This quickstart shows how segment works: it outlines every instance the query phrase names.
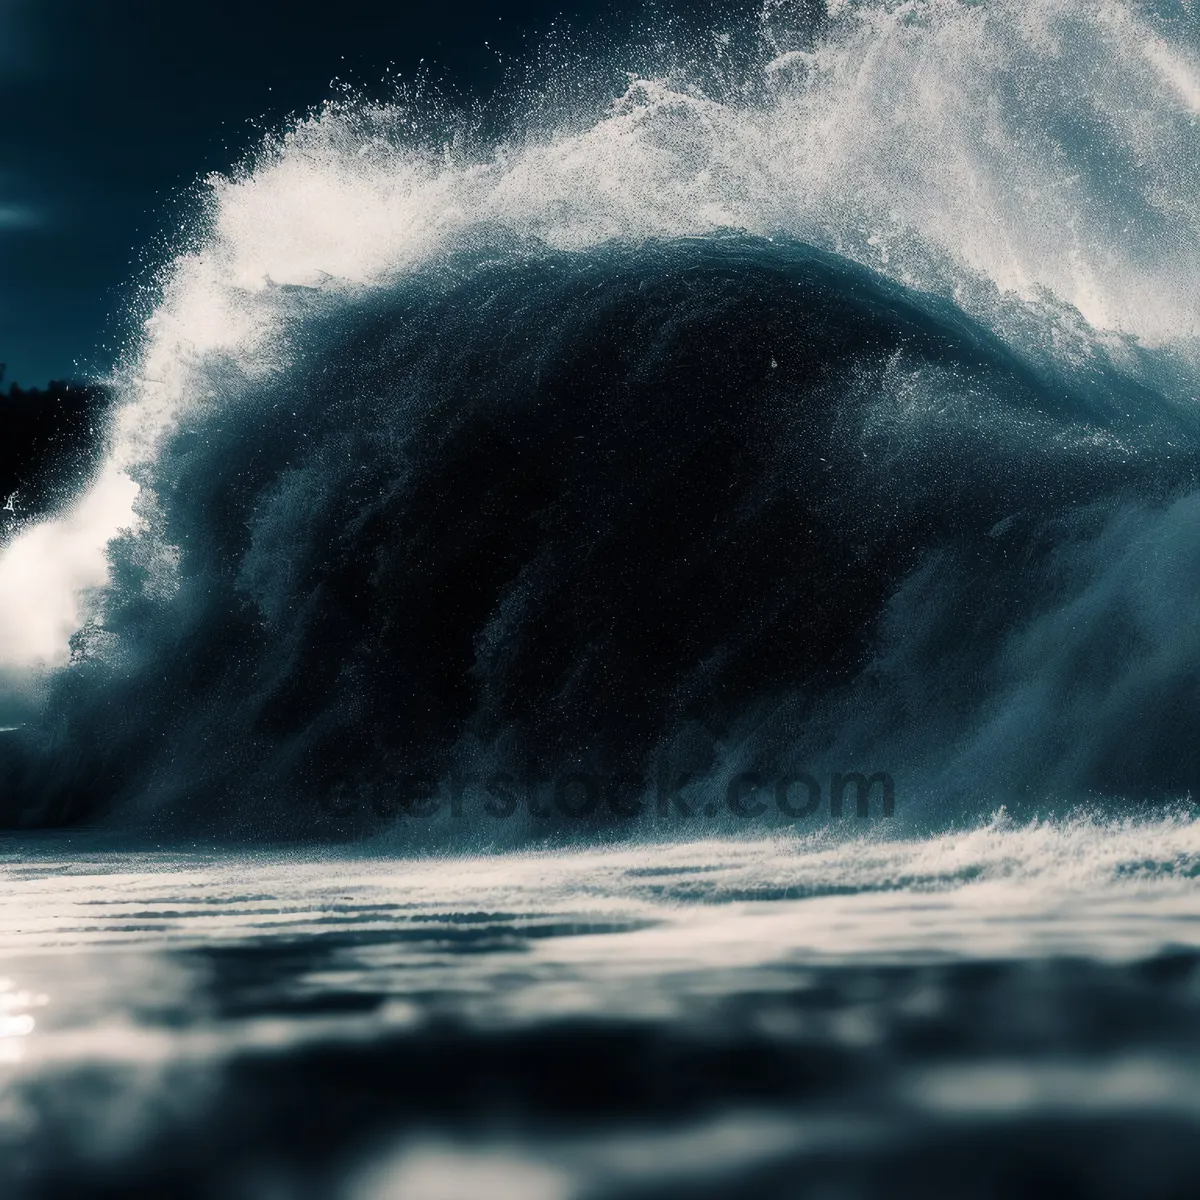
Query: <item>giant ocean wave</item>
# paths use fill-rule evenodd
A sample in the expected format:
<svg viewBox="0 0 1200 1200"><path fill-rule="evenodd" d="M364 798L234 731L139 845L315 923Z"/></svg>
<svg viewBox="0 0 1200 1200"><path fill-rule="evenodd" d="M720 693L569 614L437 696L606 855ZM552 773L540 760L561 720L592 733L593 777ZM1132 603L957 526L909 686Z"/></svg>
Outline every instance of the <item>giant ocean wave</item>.
<svg viewBox="0 0 1200 1200"><path fill-rule="evenodd" d="M905 800L897 816L928 825L985 815L1000 805L1039 811L1184 799L1200 782L1200 644L1192 617L1200 565L1200 56L1187 8L1110 1L930 2L834 4L814 29L768 3L751 66L715 96L674 65L636 77L596 116L564 110L557 132L431 150L419 104L332 103L273 139L237 173L210 181L205 217L166 268L121 371L108 458L80 505L22 533L0 555L0 679L22 727L0 735L4 821L27 826L98 817L170 827L296 835L370 827L398 777L511 766L642 775L663 755L719 777L763 767L888 770Z"/></svg>

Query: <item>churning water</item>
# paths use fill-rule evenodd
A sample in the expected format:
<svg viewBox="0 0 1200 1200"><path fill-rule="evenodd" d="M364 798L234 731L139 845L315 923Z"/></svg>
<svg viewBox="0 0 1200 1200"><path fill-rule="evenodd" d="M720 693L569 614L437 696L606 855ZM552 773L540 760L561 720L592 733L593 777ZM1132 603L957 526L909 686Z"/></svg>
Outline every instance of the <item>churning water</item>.
<svg viewBox="0 0 1200 1200"><path fill-rule="evenodd" d="M834 2L816 23L769 1L752 42L693 37L591 107L556 74L504 137L454 136L431 105L340 100L297 122L207 189L205 208L138 309L103 464L83 498L0 547L0 815L11 830L86 823L88 834L14 834L4 854L2 1174L28 1194L522 1196L663 1195L1192 1194L1200 1106L1197 839L1190 798L1200 779L1200 39L1193 5L1105 0ZM743 823L759 780L886 775L895 807L836 810L832 786L800 820L785 788ZM635 793L664 764L708 781L719 804L628 812L609 785ZM459 812L442 782L478 779L503 810ZM568 783L543 817L516 789L527 773Z"/></svg>

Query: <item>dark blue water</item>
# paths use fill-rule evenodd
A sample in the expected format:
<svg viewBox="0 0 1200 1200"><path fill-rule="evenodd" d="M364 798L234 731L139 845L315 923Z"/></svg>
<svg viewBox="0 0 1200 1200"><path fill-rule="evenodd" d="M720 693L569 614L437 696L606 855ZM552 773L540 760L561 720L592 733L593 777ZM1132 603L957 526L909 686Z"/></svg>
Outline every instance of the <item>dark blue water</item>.
<svg viewBox="0 0 1200 1200"><path fill-rule="evenodd" d="M0 1131L6 1196L449 1197L1017 1195L1190 1196L1198 1172L1200 913L1194 882L1200 846L1190 821L1141 825L995 825L934 841L844 840L829 835L411 861L378 852L354 855L119 853L81 838L5 844L0 936L7 977L0 992Z"/></svg>
<svg viewBox="0 0 1200 1200"><path fill-rule="evenodd" d="M633 76L556 59L501 139L405 90L383 107L350 98L297 119L230 175L215 178L146 292L130 300L110 419L76 465L91 481L76 495L57 460L4 527L0 555L0 954L0 1181L11 1196L396 1197L805 1196L1193 1196L1200 1173L1198 908L1200 397L1200 76L1193 15L1178 5L928 2L833 5L818 25L769 3L750 41L651 39Z"/></svg>

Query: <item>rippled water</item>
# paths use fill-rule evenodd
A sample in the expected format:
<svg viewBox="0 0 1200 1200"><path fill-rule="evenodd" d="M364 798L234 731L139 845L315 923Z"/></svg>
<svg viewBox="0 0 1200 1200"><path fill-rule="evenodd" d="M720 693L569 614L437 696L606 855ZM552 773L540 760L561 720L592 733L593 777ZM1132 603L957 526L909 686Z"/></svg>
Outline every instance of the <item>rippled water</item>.
<svg viewBox="0 0 1200 1200"><path fill-rule="evenodd" d="M112 851L80 837L4 843L0 908L2 1073L0 1174L7 1195L384 1196L816 1195L933 1194L1187 1195L1200 1167L1200 827L1183 818L1155 823L1007 825L910 842L824 837L634 846L451 859Z"/></svg>

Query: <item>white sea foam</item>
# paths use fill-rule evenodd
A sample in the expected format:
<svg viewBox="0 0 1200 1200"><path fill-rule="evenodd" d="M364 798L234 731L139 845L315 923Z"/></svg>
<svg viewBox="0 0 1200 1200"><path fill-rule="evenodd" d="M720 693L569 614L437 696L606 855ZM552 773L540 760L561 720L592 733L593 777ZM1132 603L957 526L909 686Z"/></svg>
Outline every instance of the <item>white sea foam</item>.
<svg viewBox="0 0 1200 1200"><path fill-rule="evenodd" d="M1130 0L913 0L853 4L838 0L822 37L808 49L788 49L786 4L764 8L763 53L747 98L706 97L677 70L637 80L591 123L564 112L560 133L530 140L519 131L483 156L417 148L424 131L420 113L408 106L329 105L270 142L243 170L210 179L208 223L199 243L166 266L154 310L116 381L121 399L109 462L73 512L24 531L0 556L0 665L19 669L66 662L68 637L81 621L81 596L106 582L105 544L137 518L129 472L191 405L221 402L211 365L222 360L247 373L270 371L287 357L287 307L279 285L301 285L332 293L386 283L482 228L579 251L610 240L702 236L727 228L802 239L847 255L911 285L942 291L987 316L998 293L1074 307L1096 331L1179 348L1200 344L1200 54L1179 30L1187 14L1154 17Z"/></svg>
<svg viewBox="0 0 1200 1200"><path fill-rule="evenodd" d="M396 858L386 837L355 854L112 852L84 834L39 848L25 839L10 854L0 847L0 948L8 955L59 952L68 947L157 947L304 937L345 926L356 931L427 930L495 924L499 912L515 931L561 926L561 935L529 944L531 985L552 966L570 964L595 985L684 970L810 962L889 961L928 956L998 957L1080 952L1118 961L1174 945L1200 946L1200 822L1188 813L1152 819L1075 818L1016 824L1001 813L981 825L924 838L890 836L880 824L858 837L833 828L815 833L420 859ZM428 967L437 970L442 951L434 943ZM615 925L603 938L583 936Z"/></svg>

